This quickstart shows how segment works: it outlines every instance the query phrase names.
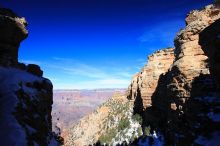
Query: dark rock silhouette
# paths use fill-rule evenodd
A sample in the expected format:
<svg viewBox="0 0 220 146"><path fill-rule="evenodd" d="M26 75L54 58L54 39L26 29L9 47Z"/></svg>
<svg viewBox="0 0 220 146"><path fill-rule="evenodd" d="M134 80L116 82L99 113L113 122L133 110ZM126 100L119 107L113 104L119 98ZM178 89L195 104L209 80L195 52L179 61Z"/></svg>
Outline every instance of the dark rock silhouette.
<svg viewBox="0 0 220 146"><path fill-rule="evenodd" d="M220 84L220 49L220 27L219 29L220 24L220 20L218 20L212 24L208 27L206 28L200 33L199 38L199 42L202 48L205 53L209 58L208 60L210 69L210 73L214 76L219 86Z"/></svg>
<svg viewBox="0 0 220 146"><path fill-rule="evenodd" d="M35 145L46 146L51 144L56 145L60 144L55 139L62 141L62 137L56 136L52 133L52 129L51 114L53 99L52 95L53 91L53 86L51 82L47 79L42 77L43 73L39 66L35 65L26 65L18 62L18 49L21 41L27 37L28 33L26 28L27 22L23 17L18 17L15 13L8 9L0 9L0 78L1 83L0 88L0 144L4 146L30 146Z"/></svg>
<svg viewBox="0 0 220 146"><path fill-rule="evenodd" d="M43 76L43 72L38 65L33 64L29 64L27 67L27 72L31 73L37 76L42 77Z"/></svg>
<svg viewBox="0 0 220 146"><path fill-rule="evenodd" d="M143 99L141 98L141 94L139 88L137 90L137 94L135 100L134 99L134 104L133 111L134 109L134 114L138 114L142 115L143 113L144 106L143 105Z"/></svg>
<svg viewBox="0 0 220 146"><path fill-rule="evenodd" d="M25 39L27 37L28 33L27 29L26 28L27 23L24 17L18 17L15 13L8 9L0 9L0 33L2 34L0 37L0 64L5 66L12 65L16 65L18 62L18 49L21 41Z"/></svg>

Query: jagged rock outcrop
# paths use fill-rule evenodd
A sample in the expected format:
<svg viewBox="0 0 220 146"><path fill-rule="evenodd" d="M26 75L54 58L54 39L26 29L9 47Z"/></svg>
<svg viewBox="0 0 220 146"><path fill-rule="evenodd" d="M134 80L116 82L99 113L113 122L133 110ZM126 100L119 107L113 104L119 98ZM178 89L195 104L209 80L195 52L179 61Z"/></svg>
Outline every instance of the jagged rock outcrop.
<svg viewBox="0 0 220 146"><path fill-rule="evenodd" d="M18 62L18 50L20 42L27 37L28 33L26 27L27 23L24 18L20 18L14 13L10 10L6 9L0 9L0 54L0 82L1 80L0 89L0 135L0 141L1 145L8 146L30 146L35 145L46 146L51 144L55 145L58 144L55 140L52 131L51 113L53 100L52 97L53 87L51 82L47 79L42 77L43 73L37 65L26 65Z"/></svg>
<svg viewBox="0 0 220 146"><path fill-rule="evenodd" d="M210 5L199 11L197 10L193 11L189 13L186 19L186 24L187 24L186 28L179 32L176 37L174 43L175 41L175 61L168 76L168 95L173 101L173 106L179 109L181 109L186 100L191 96L192 83L194 79L202 74L205 75L210 74L209 69L207 62L208 57L207 57L199 44L199 34L208 26L220 17L220 7L217 5Z"/></svg>
<svg viewBox="0 0 220 146"><path fill-rule="evenodd" d="M0 64L6 66L11 65L15 65L18 61L18 49L21 41L25 39L27 37L28 33L27 29L26 28L27 23L24 17L18 17L15 13L8 9L5 9L1 8L0 11L0 35L1 33L0 40Z"/></svg>
<svg viewBox="0 0 220 146"><path fill-rule="evenodd" d="M158 78L158 82L151 97L147 97L151 101L151 106L146 106L145 110L141 113L144 121L144 125L150 125L152 129L162 131L165 137L166 145L189 145L193 144L206 145L215 145L219 143L220 131L220 116L219 108L220 104L219 89L215 83L219 83L219 29L220 7L219 3L214 5L210 5L201 10L196 10L189 13L186 19L186 27L178 33L175 39L175 51L174 49L175 58L173 63L168 71L163 74L160 74ZM131 84L129 97L136 100L134 102L140 103L146 96L140 94L144 87L137 84L131 88L134 83L139 82L138 75L134 79L132 84ZM151 83L151 79L145 80L145 84ZM135 108L140 113L139 108ZM136 92L139 94L132 94ZM149 92L152 92L150 88Z"/></svg>
<svg viewBox="0 0 220 146"><path fill-rule="evenodd" d="M158 80L161 74L163 74L167 72L174 60L174 50L173 48L170 48L162 50L156 52L151 55L148 56L148 62L141 71L141 72L137 74L133 77L131 85L128 88L128 99L134 100L138 100L141 102L136 102L136 107L140 107L139 108L140 111L145 109L146 108L151 106L152 104L151 98L158 84Z"/></svg>
<svg viewBox="0 0 220 146"><path fill-rule="evenodd" d="M211 138L214 133L219 130L219 123L220 121L215 119L219 114L217 108L220 104L220 100L217 96L217 92L218 92L214 77L210 73L210 66L208 62L208 56L204 52L201 45L199 44L200 34L203 30L220 18L220 5L210 5L199 11L192 11L186 19L186 28L179 32L175 40L175 61L171 69L166 75L165 81L167 86L166 93L166 97L170 106L171 107L158 107L155 101L155 107L159 108L168 113L169 124L167 125L169 132L167 132L167 137L169 137L169 142L179 144L188 145L194 143L200 144L197 140L201 137L207 140L209 135ZM154 98L160 98L159 96Z"/></svg>
<svg viewBox="0 0 220 146"><path fill-rule="evenodd" d="M169 49L160 50L148 56L148 62L141 71L141 72L137 74L133 77L131 85L128 88L128 99L136 100L134 99L141 97L142 105L138 105L138 106L142 106L144 110L147 107L151 106L152 102L151 103L151 98L157 86L158 80L161 74L166 73L170 67L174 60L174 49L172 48L167 48Z"/></svg>

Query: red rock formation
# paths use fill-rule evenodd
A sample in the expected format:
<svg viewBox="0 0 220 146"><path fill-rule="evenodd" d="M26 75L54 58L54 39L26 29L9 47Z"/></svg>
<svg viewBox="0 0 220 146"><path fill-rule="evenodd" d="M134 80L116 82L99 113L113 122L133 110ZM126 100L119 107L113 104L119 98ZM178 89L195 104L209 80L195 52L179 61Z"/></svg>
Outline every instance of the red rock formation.
<svg viewBox="0 0 220 146"><path fill-rule="evenodd" d="M138 94L140 94L143 105L142 105L144 109L151 106L152 104L151 98L158 84L158 80L161 74L163 74L167 72L174 60L174 53L172 48L168 48L170 49L166 49L158 51L149 56L148 57L148 62L146 66L142 69L140 73L137 74L133 77L132 82L128 89L129 94L128 97L130 99L134 100L137 98Z"/></svg>
<svg viewBox="0 0 220 146"><path fill-rule="evenodd" d="M220 105L220 99L218 95L218 91L214 79L219 83L219 38L219 30L220 6L216 4L217 5L210 5L201 10L192 11L186 18L186 28L180 31L175 39L175 51L174 49L175 58L173 63L168 71L160 74L157 78L158 81L156 85L149 89L146 85L152 85L153 72L157 72L158 68L156 70L148 70L147 74L135 76L133 81L129 89L130 94L129 95L130 99L135 99L135 102L140 103L142 98L145 110L142 114L145 126L146 125L150 124L153 129L160 129L165 135L167 145L181 145L202 144L200 138L207 142L213 142L212 138L216 136L216 134L219 140L219 135L215 132L220 130L220 121L218 117L220 114L218 108ZM143 78L145 83L144 87L142 83ZM149 102L145 102L146 99ZM150 93L149 95L145 93Z"/></svg>
<svg viewBox="0 0 220 146"><path fill-rule="evenodd" d="M165 84L160 84L157 89L152 98L153 102L153 106L152 107L163 113L166 116L161 116L158 125L162 123L165 132L167 143L170 144L184 145L199 144L196 140L200 137L207 139L207 135L212 136L214 131L219 129L219 122L212 118L217 115L216 110L220 103L220 101L216 95L217 91L213 76L210 73L208 61L208 56L204 52L200 44L199 45L200 34L204 29L220 18L220 7L217 5L210 5L199 11L193 11L186 17L186 28L180 31L175 39L175 60L171 68L165 75L160 78L159 82ZM158 114L150 113L150 115L154 115L154 117L159 117ZM211 113L213 117L209 117Z"/></svg>
<svg viewBox="0 0 220 146"><path fill-rule="evenodd" d="M204 52L199 44L199 35L201 31L212 23L220 17L220 7L218 6L211 5L206 7L200 11L195 10L190 13L189 14L186 19L186 24L187 24L186 28L179 32L175 40L175 61L171 69L171 73L169 74L168 89L168 95L173 101L173 105L180 109L182 108L182 104L184 104L187 99L191 96L192 82L194 78L199 76L202 74L209 74L209 69L207 63L208 58L204 53Z"/></svg>

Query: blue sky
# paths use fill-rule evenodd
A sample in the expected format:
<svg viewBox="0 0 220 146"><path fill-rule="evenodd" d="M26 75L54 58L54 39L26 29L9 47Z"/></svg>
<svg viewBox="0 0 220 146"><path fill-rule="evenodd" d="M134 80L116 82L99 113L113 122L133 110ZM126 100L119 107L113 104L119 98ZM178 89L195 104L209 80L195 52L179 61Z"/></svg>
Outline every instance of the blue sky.
<svg viewBox="0 0 220 146"><path fill-rule="evenodd" d="M130 82L132 76L140 70L146 62L146 59L148 55L159 49L173 46L173 40L176 34L185 24L184 20L186 15L190 10L200 8L212 2L212 0L127 0L30 0L1 0L1 6L13 9L17 13L27 19L28 23L29 36L21 45L19 53L19 61L27 63L34 63L40 65L44 72L44 76L50 79L53 83L55 89L80 89L103 88L127 88Z"/></svg>

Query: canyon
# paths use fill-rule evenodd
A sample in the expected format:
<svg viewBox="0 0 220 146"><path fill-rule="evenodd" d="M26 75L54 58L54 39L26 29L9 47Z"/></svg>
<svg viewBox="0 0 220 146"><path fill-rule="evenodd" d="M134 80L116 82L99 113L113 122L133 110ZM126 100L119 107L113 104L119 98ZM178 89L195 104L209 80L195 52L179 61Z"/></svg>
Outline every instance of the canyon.
<svg viewBox="0 0 220 146"><path fill-rule="evenodd" d="M60 134L64 139L65 139L69 132L69 130L70 126L75 124L82 118L87 115L92 113L95 110L102 104L112 97L115 93L125 94L126 89L104 89L82 90L78 90L74 89L76 90L54 90L53 95L53 102L52 119L53 131Z"/></svg>
<svg viewBox="0 0 220 146"><path fill-rule="evenodd" d="M18 52L20 44L28 35L27 24L25 18L17 16L15 13L8 9L0 9L0 33L5 35L0 35L0 79L1 83L0 88L0 130L0 144L6 146L23 146L27 145L52 146L59 145L72 146L95 145L107 144L114 145L171 145L184 146L193 145L218 146L220 142L220 72L220 54L219 50L220 42L220 4L216 3L199 10L194 10L189 13L185 19L186 25L184 29L181 29L174 40L174 48L166 48L159 50L148 56L146 65L142 68L140 72L134 75L127 90L121 89L74 90L53 90L53 86L50 80L43 77L43 72L38 65L32 64L28 65L18 62Z"/></svg>
<svg viewBox="0 0 220 146"><path fill-rule="evenodd" d="M95 112L84 118L76 125L71 128L71 135L64 144L68 146L73 145L106 144L114 145L118 144L121 145L125 144L136 145L178 145L183 146L192 145L209 145L216 146L220 143L219 138L220 132L219 106L220 108L219 85L219 32L220 4L213 4L199 10L194 10L189 13L185 19L186 27L179 32L174 40L175 48L167 48L157 51L148 57L147 63L139 73L133 76L131 83L125 95L121 95L116 99L122 99L121 108L125 104L129 105L125 110L118 112L113 119L109 118L112 110L116 104L112 104L111 100L115 101L115 96L103 105ZM94 131L87 130L86 126L90 126L98 120L102 126ZM137 131L138 127L141 128L140 136L133 131ZM121 120L126 126L121 129ZM142 118L130 118L134 116L138 117L137 114ZM81 133L77 133L80 129L84 129ZM137 125L135 130L134 125Z"/></svg>

